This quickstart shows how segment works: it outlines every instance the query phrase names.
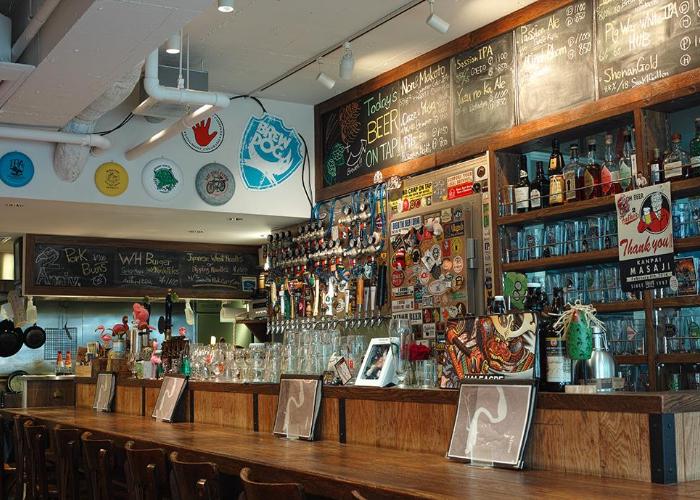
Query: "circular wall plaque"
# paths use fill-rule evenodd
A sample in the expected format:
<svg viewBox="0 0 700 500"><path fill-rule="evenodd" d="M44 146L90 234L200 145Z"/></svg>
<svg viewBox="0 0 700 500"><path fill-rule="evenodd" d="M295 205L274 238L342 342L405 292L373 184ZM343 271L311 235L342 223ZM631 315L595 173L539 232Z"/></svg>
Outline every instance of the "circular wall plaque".
<svg viewBox="0 0 700 500"><path fill-rule="evenodd" d="M6 184L11 187L22 187L28 184L32 179L34 175L34 167L33 163L29 157L21 152L14 151L7 153L0 158L0 179Z"/></svg>
<svg viewBox="0 0 700 500"><path fill-rule="evenodd" d="M233 197L235 190L235 180L231 171L226 167L218 163L210 163L205 165L198 171L195 183L197 191L202 200L208 204L217 206L225 204Z"/></svg>
<svg viewBox="0 0 700 500"><path fill-rule="evenodd" d="M128 187L129 177L125 168L121 165L115 162L107 162L99 166L95 173L95 183L98 190L103 194L107 196L118 196L124 193Z"/></svg>
<svg viewBox="0 0 700 500"><path fill-rule="evenodd" d="M175 197L181 189L183 181L183 173L179 166L171 160L164 158L156 158L145 165L142 175L142 181L144 188L148 194L156 200L163 201L171 199Z"/></svg>

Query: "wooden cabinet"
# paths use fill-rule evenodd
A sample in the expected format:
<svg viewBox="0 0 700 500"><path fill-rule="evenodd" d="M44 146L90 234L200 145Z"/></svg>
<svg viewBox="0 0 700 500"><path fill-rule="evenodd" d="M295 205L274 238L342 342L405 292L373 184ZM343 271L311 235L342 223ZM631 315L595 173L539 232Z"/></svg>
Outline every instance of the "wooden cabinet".
<svg viewBox="0 0 700 500"><path fill-rule="evenodd" d="M22 408L34 407L71 406L75 404L75 387L74 376L31 375L21 377L23 386L22 395Z"/></svg>

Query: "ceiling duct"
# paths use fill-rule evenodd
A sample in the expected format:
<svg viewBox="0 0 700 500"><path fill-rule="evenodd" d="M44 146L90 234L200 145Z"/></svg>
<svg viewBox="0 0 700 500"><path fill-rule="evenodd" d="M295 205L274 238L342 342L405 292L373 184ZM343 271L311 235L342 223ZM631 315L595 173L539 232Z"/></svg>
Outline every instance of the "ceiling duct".
<svg viewBox="0 0 700 500"><path fill-rule="evenodd" d="M94 131L97 120L107 112L114 108L124 101L132 92L139 80L143 63L139 63L132 70L119 80L115 82L97 99L60 130L63 132L81 134L90 134ZM54 171L59 178L68 182L74 182L81 174L85 166L91 149L87 146L71 144L57 144L54 154Z"/></svg>
<svg viewBox="0 0 700 500"><path fill-rule="evenodd" d="M132 113L149 118L163 119L179 118L192 112L192 106L187 104L159 101L147 94L142 81L140 88L140 104ZM170 66L158 65L158 76L160 83L164 86L177 88L180 68ZM189 84L189 89L200 91L208 91L208 72L189 70L188 74Z"/></svg>

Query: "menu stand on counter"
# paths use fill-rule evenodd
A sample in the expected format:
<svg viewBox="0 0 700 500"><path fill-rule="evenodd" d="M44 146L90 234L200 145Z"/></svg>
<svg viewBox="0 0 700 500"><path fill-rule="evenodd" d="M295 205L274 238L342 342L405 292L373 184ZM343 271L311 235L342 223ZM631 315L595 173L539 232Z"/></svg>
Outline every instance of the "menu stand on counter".
<svg viewBox="0 0 700 500"><path fill-rule="evenodd" d="M166 375L163 380L155 406L152 415L157 421L172 422L184 421L184 406L181 402L188 381L187 377L180 375Z"/></svg>
<svg viewBox="0 0 700 500"><path fill-rule="evenodd" d="M273 429L274 435L291 439L314 440L316 428L322 397L322 377L318 376L288 375L281 376L277 411Z"/></svg>

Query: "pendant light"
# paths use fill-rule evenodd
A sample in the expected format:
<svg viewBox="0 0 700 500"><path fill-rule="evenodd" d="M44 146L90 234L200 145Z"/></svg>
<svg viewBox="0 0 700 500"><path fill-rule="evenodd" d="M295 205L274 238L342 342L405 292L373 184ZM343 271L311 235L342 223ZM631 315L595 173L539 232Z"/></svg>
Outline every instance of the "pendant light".
<svg viewBox="0 0 700 500"><path fill-rule="evenodd" d="M322 71L321 66L321 57L317 60L319 67L319 72L316 78L316 80L329 90L333 88L335 84L335 80Z"/></svg>
<svg viewBox="0 0 700 500"><path fill-rule="evenodd" d="M218 11L224 13L230 13L234 12L234 0L218 0Z"/></svg>
<svg viewBox="0 0 700 500"><path fill-rule="evenodd" d="M345 42L343 46L345 51L340 61L339 66L339 75L341 79L346 80L351 80L355 63L354 56L352 52L351 46L350 42Z"/></svg>
<svg viewBox="0 0 700 500"><path fill-rule="evenodd" d="M428 0L430 8L430 14L426 21L426 22L430 27L443 34L447 33L450 25L449 23L434 13L434 0Z"/></svg>
<svg viewBox="0 0 700 500"><path fill-rule="evenodd" d="M166 44L166 52L169 54L179 54L181 50L181 36L179 32L178 33L171 35L168 40Z"/></svg>

